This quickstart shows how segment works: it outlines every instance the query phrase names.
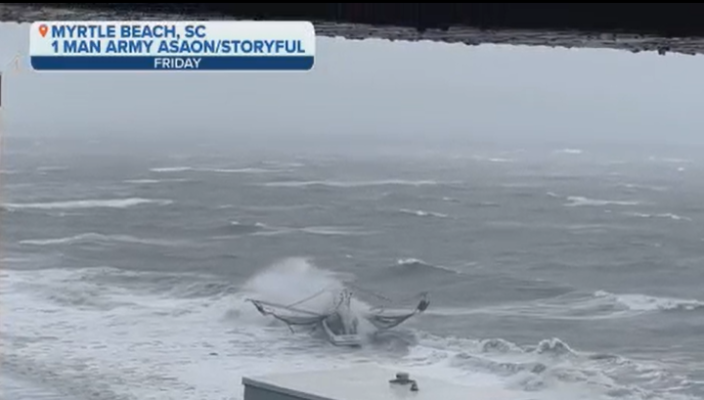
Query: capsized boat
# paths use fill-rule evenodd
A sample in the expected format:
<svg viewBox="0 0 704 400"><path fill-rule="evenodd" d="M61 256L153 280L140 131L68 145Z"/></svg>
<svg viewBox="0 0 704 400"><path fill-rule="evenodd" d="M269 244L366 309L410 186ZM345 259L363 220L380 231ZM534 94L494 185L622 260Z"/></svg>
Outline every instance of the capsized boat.
<svg viewBox="0 0 704 400"><path fill-rule="evenodd" d="M289 305L278 304L262 300L248 299L262 315L275 318L285 323L293 330L291 326L304 326L321 329L332 344L342 346L361 346L363 338L359 331L359 317L363 318L378 330L386 330L396 327L414 316L426 310L429 305L427 293L421 293L420 300L415 308L411 311L388 312L382 307L377 307L364 311L359 314L355 313L352 307L353 292L347 288L340 290L334 302L327 309L317 312L304 308L303 304L325 293L331 294L330 290L323 290L309 297Z"/></svg>

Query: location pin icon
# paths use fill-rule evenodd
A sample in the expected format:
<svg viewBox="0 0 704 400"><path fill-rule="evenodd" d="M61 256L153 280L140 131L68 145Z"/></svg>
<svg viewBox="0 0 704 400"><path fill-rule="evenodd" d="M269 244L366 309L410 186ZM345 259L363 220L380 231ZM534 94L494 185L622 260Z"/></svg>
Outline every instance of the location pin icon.
<svg viewBox="0 0 704 400"><path fill-rule="evenodd" d="M48 31L48 29L47 25L43 25L45 24L41 25L40 25L38 29L41 36L44 37L45 37Z"/></svg>

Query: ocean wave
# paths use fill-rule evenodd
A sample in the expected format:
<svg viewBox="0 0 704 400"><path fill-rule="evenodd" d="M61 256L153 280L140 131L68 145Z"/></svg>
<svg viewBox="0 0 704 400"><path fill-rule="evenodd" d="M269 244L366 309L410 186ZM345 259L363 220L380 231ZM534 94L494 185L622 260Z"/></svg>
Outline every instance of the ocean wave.
<svg viewBox="0 0 704 400"><path fill-rule="evenodd" d="M262 165L267 165L275 167L286 168L300 168L305 167L305 164L301 162L297 162L289 161L291 162L283 161L262 161Z"/></svg>
<svg viewBox="0 0 704 400"><path fill-rule="evenodd" d="M479 369L503 376L513 376L520 373L527 372L533 374L542 374L555 364L555 359L577 359L580 355L565 342L558 338L543 339L536 345L521 346L501 338L480 340L473 343L474 352L463 351L451 357L450 366L465 369ZM487 357L487 355L517 355L517 354L538 356L533 359L522 361L511 361L499 358Z"/></svg>
<svg viewBox="0 0 704 400"><path fill-rule="evenodd" d="M38 167L37 166L36 171L40 173L61 172L69 170L68 169L68 167L62 166L44 166L42 167Z"/></svg>
<svg viewBox="0 0 704 400"><path fill-rule="evenodd" d="M260 231L252 234L256 236L275 236L280 235L301 233L314 235L327 236L363 236L373 234L376 232L363 230L358 228L350 227L322 226L313 226L309 227L296 228L284 227L271 227L267 230Z"/></svg>
<svg viewBox="0 0 704 400"><path fill-rule="evenodd" d="M641 184L629 183L620 183L615 186L623 187L628 189L645 190L651 191L662 192L666 191L669 189L666 187Z"/></svg>
<svg viewBox="0 0 704 400"><path fill-rule="evenodd" d="M363 230L359 228L349 227L327 226L313 226L309 227L299 228L297 230L301 232L315 235L332 236L349 236L368 235L374 233L374 232Z"/></svg>
<svg viewBox="0 0 704 400"><path fill-rule="evenodd" d="M150 171L158 173L162 173L181 172L189 171L193 170L193 167L182 166L180 167L166 167L154 168L150 169Z"/></svg>
<svg viewBox="0 0 704 400"><path fill-rule="evenodd" d="M583 154L583 150L579 149L567 148L563 149L559 149L552 152L554 153L559 154L569 154L576 155Z"/></svg>
<svg viewBox="0 0 704 400"><path fill-rule="evenodd" d="M452 268L444 266L431 264L424 261L420 259L414 258L404 258L402 259L398 259L396 263L396 267L403 267L404 269L427 270L433 270L452 273L455 274L460 274L463 272Z"/></svg>
<svg viewBox="0 0 704 400"><path fill-rule="evenodd" d="M607 206L611 205L620 206L632 206L642 204L638 201L628 200L630 201L622 200L613 200L593 199L585 197L579 196L568 196L567 199L569 202L564 205L571 207L586 206Z"/></svg>
<svg viewBox="0 0 704 400"><path fill-rule="evenodd" d="M514 159L510 159L497 157L474 156L473 156L472 158L477 161L485 161L495 163L514 163L515 161Z"/></svg>
<svg viewBox="0 0 704 400"><path fill-rule="evenodd" d="M647 161L655 162L659 162L673 164L690 164L694 162L692 160L679 158L665 157L650 156Z"/></svg>
<svg viewBox="0 0 704 400"><path fill-rule="evenodd" d="M179 166L174 167L162 167L149 169L151 172L160 173L165 173L184 172L188 171L199 172L222 173L232 173L251 174L274 173L286 172L290 170L280 169L271 169L250 167L236 168L217 168L199 167Z"/></svg>
<svg viewBox="0 0 704 400"><path fill-rule="evenodd" d="M615 354L583 352L556 336L521 345L500 337L480 338L438 336L423 331L410 329L414 337L401 351L386 342L373 342L358 350L342 350L321 344L320 339L298 330L292 333L284 326L260 315L245 299L252 296L287 305L316 293L322 288L337 288L341 281L334 274L318 268L303 260L286 260L255 275L235 292L226 280L192 274L159 274L103 268L87 271L48 270L39 272L9 271L2 289L6 317L2 325L3 337L9 343L3 356L4 365L25 376L30 376L71 393L101 393L110 398L129 396L201 399L241 398L241 393L232 392L232 379L211 379L193 371L222 371L224 367L239 380L244 375L289 372L307 364L319 369L347 366L377 365L410 372L423 389L422 376L437 378L479 389L514 390L517 398L563 400L620 398L631 400L674 400L679 398L669 392L691 384L683 376L675 374L660 363L627 359ZM325 310L332 299L322 299L312 310ZM141 289L120 284L127 282ZM367 307L362 303L355 303L355 307ZM155 382L169 384L156 387Z"/></svg>
<svg viewBox="0 0 704 400"><path fill-rule="evenodd" d="M206 274L136 271L106 266L70 270L62 269L41 269L46 278L29 280L23 279L24 285L28 285L40 295L50 294L49 300L66 305L70 303L77 305L91 305L109 309L131 305L130 297L147 294L161 296L166 295L172 299L201 297L214 298L236 292L238 286ZM21 277L29 273L16 271L15 274ZM172 246L172 242L163 245ZM91 303L91 297L96 300ZM168 304L168 298L163 300Z"/></svg>
<svg viewBox="0 0 704 400"><path fill-rule="evenodd" d="M446 214L435 212L421 210L401 209L399 211L400 213L421 217L430 217L443 218L447 218L450 217Z"/></svg>
<svg viewBox="0 0 704 400"><path fill-rule="evenodd" d="M412 350L411 356L417 359L432 359L432 365L446 365L438 371L448 376L456 375L452 370L475 374L486 374L490 377L501 377L505 387L523 392L533 392L532 398L556 400L561 399L597 399L620 398L632 400L676 400L690 400L694 397L669 393L670 389L692 386L686 377L672 373L667 367L657 362L635 361L617 355L577 351L566 342L558 338L543 339L534 345L520 345L500 338L484 339L446 338L420 333L419 345ZM467 376L461 375L459 381Z"/></svg>
<svg viewBox="0 0 704 400"><path fill-rule="evenodd" d="M172 183L188 182L188 179L182 179L177 178L173 179L139 179L125 180L122 182L129 184L137 184L139 185L146 184Z"/></svg>
<svg viewBox="0 0 704 400"><path fill-rule="evenodd" d="M341 188L353 188L369 186L433 186L438 185L458 183L457 181L449 182L444 182L432 180L399 180L381 180L359 181L331 181L327 180L307 181L289 181L269 182L261 184L262 186L269 187L294 188L303 188L311 186L323 186Z"/></svg>
<svg viewBox="0 0 704 400"><path fill-rule="evenodd" d="M248 223L236 221L232 221L226 226L226 230L230 233L239 234L250 234L255 232L259 232L264 230L271 229L270 227L263 223L256 222L252 223Z"/></svg>
<svg viewBox="0 0 704 400"><path fill-rule="evenodd" d="M47 239L24 240L19 242L20 244L38 246L68 245L90 243L122 243L159 246L180 246L184 245L184 241L175 241L156 239L151 239L139 238L127 235L107 235L96 233L84 233L82 234L67 237Z"/></svg>
<svg viewBox="0 0 704 400"><path fill-rule="evenodd" d="M454 317L476 315L487 315L495 317L514 317L549 320L577 320L585 321L630 318L647 312L692 311L704 308L704 301L656 297L640 294L613 294L603 291L598 291L593 293L583 292L571 292L553 297L528 301L514 302L478 307L462 307L458 308L436 307L428 310L426 314L431 316L446 317Z"/></svg>
<svg viewBox="0 0 704 400"><path fill-rule="evenodd" d="M174 203L170 200L135 198L124 198L122 199L98 199L74 200L47 202L25 203L8 203L3 206L10 210L17 209L39 209L43 210L64 209L110 208L127 208L142 205L152 204L157 205L168 205Z"/></svg>
<svg viewBox="0 0 704 400"><path fill-rule="evenodd" d="M497 185L500 187L511 189L535 189L544 187L544 184L539 182L510 182L508 183L504 183Z"/></svg>
<svg viewBox="0 0 704 400"><path fill-rule="evenodd" d="M0 257L0 263L10 264L29 263L35 261L35 259L31 257Z"/></svg>
<svg viewBox="0 0 704 400"><path fill-rule="evenodd" d="M482 201L478 202L471 203L469 204L473 207L490 208L496 208L501 207L501 203L497 202L487 201Z"/></svg>
<svg viewBox="0 0 704 400"><path fill-rule="evenodd" d="M280 235L302 233L307 234L327 236L353 236L374 234L374 232L355 227L337 226L319 226L297 227L274 226L259 222L249 223L244 223L236 221L232 221L225 229L230 233L241 235L268 236L276 236ZM228 237L222 237L224 240Z"/></svg>
<svg viewBox="0 0 704 400"><path fill-rule="evenodd" d="M688 217L679 216L679 215L671 213L663 213L653 214L634 212L626 212L625 215L636 217L645 218L662 218L676 220L692 221L692 219Z"/></svg>
<svg viewBox="0 0 704 400"><path fill-rule="evenodd" d="M478 307L461 307L457 308L437 307L428 310L425 314L440 317L455 317L460 316L483 315L495 317L505 317L570 321L588 321L617 319L629 317L639 314L632 310L625 310L617 303L609 299L596 297L588 293L576 293L570 292L558 296L527 301L511 302Z"/></svg>
<svg viewBox="0 0 704 400"><path fill-rule="evenodd" d="M254 174L259 174L274 173L287 172L287 170L278 170L259 168L248 167L246 168L198 168L194 170L203 172L226 173L231 173Z"/></svg>
<svg viewBox="0 0 704 400"><path fill-rule="evenodd" d="M605 298L615 302L630 310L635 311L689 311L698 310L704 308L704 301L689 299L682 299L650 296L642 294L614 294L604 291L598 291L593 294L599 298Z"/></svg>

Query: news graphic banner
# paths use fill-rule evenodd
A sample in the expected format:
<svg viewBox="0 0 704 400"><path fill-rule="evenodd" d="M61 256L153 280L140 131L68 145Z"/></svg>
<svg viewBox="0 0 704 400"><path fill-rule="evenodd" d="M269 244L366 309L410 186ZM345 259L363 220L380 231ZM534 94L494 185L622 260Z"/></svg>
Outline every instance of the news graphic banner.
<svg viewBox="0 0 704 400"><path fill-rule="evenodd" d="M313 69L315 54L315 30L311 22L235 21L154 22L130 21L47 21L33 23L30 29L30 62L33 69L40 71L306 71Z"/></svg>

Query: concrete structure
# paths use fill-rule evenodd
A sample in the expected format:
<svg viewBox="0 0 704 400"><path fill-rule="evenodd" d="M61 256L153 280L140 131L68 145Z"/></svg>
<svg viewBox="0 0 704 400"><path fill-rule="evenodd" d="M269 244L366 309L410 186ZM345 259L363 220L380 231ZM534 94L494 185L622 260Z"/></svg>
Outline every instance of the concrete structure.
<svg viewBox="0 0 704 400"><path fill-rule="evenodd" d="M270 375L261 377L243 378L244 389L244 400L448 400L533 400L536 398L525 393L483 388L476 388L458 385L420 376L397 376L397 371L371 366L360 366L354 368Z"/></svg>
<svg viewBox="0 0 704 400"><path fill-rule="evenodd" d="M572 47L616 48L637 52L651 50L660 52L704 53L704 26L700 22L704 4L694 3L0 3L0 21L29 21L41 19L220 19L286 19L314 21L319 35L360 39L374 37L395 40L428 40L471 44L494 43Z"/></svg>

